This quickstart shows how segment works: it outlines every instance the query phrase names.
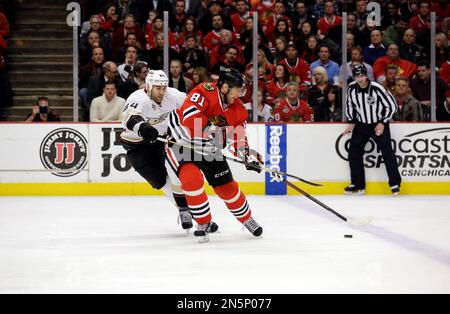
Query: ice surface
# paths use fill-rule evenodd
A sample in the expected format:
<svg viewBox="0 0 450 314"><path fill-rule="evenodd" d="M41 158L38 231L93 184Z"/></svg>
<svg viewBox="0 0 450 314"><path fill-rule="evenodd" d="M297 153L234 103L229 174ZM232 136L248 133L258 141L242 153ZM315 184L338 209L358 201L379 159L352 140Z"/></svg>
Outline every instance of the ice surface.
<svg viewBox="0 0 450 314"><path fill-rule="evenodd" d="M54 293L108 292L129 293L242 293L367 292L381 293L398 292L450 293L450 196L403 196L397 198L370 196L353 197L337 196L319 196L318 198L339 212L354 218L375 217L371 225L359 228L351 227L310 201L300 196L250 196L249 200L255 218L264 228L263 239L255 239L236 221L217 197L211 198L214 220L219 224L220 234L212 235L210 243L200 244L191 236L187 236L176 223L177 212L165 197L0 197L0 293ZM344 238L344 234L352 234L354 238Z"/></svg>

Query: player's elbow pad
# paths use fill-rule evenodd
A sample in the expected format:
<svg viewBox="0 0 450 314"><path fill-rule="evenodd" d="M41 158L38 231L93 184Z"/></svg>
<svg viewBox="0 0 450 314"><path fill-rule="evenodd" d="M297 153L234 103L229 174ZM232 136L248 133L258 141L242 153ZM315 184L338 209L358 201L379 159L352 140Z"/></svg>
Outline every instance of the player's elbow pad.
<svg viewBox="0 0 450 314"><path fill-rule="evenodd" d="M134 130L135 125L141 122L145 122L145 120L142 116L136 115L134 115L130 117L127 122L126 125L129 130Z"/></svg>

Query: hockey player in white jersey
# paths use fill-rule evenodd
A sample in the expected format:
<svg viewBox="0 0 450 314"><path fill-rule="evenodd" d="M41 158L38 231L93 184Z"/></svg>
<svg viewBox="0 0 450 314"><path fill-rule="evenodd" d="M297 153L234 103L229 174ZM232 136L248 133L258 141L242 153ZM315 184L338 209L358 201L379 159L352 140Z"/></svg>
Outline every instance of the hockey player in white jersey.
<svg viewBox="0 0 450 314"><path fill-rule="evenodd" d="M123 117L123 124L124 130L120 136L128 157L134 169L155 189L163 189L166 195L174 201L179 210L180 219L182 228L186 230L192 228L192 217L181 186L181 182L172 182L168 177L165 165L165 159L166 155L165 150L164 143L157 141L158 136L163 137L167 136L168 124L167 118L170 112L181 107L186 97L185 93L180 92L176 89L168 87L169 80L164 72L159 70L150 70L146 78L146 86L130 95L126 102Z"/></svg>

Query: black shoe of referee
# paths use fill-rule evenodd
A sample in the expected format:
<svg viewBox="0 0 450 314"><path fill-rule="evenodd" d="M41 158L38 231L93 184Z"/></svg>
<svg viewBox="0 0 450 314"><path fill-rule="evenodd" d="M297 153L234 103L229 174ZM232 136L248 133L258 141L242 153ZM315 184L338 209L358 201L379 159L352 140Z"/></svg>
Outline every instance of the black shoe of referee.
<svg viewBox="0 0 450 314"><path fill-rule="evenodd" d="M400 187L399 185L395 185L390 187L391 189L391 193L392 191L393 196L398 196L400 193Z"/></svg>
<svg viewBox="0 0 450 314"><path fill-rule="evenodd" d="M364 195L365 193L365 189L363 188L356 187L356 186L352 184L346 187L345 186L344 193L346 195Z"/></svg>

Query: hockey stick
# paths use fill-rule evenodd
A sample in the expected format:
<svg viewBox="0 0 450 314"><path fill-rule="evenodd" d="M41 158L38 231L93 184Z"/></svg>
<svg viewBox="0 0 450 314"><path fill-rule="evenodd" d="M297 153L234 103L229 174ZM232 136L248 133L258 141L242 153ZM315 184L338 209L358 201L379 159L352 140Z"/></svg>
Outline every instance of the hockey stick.
<svg viewBox="0 0 450 314"><path fill-rule="evenodd" d="M305 191L298 187L292 183L286 180L282 181L288 186L292 188L320 206L333 214L342 220L350 224L350 225L360 227L358 226L363 226L367 225L371 223L373 219L374 218L370 216L360 220L349 219L331 208Z"/></svg>
<svg viewBox="0 0 450 314"><path fill-rule="evenodd" d="M286 176L297 180L310 185L313 186L322 186L321 184L315 183L301 178L297 176L274 170L271 169L264 166L255 165L241 160L229 157L222 155L222 157L226 160L236 162L255 169L259 169L265 172L273 173L282 176ZM163 142L167 144L172 144L187 148L195 152L199 153L195 148L195 147L188 145L165 139L166 138L157 137L157 141Z"/></svg>

